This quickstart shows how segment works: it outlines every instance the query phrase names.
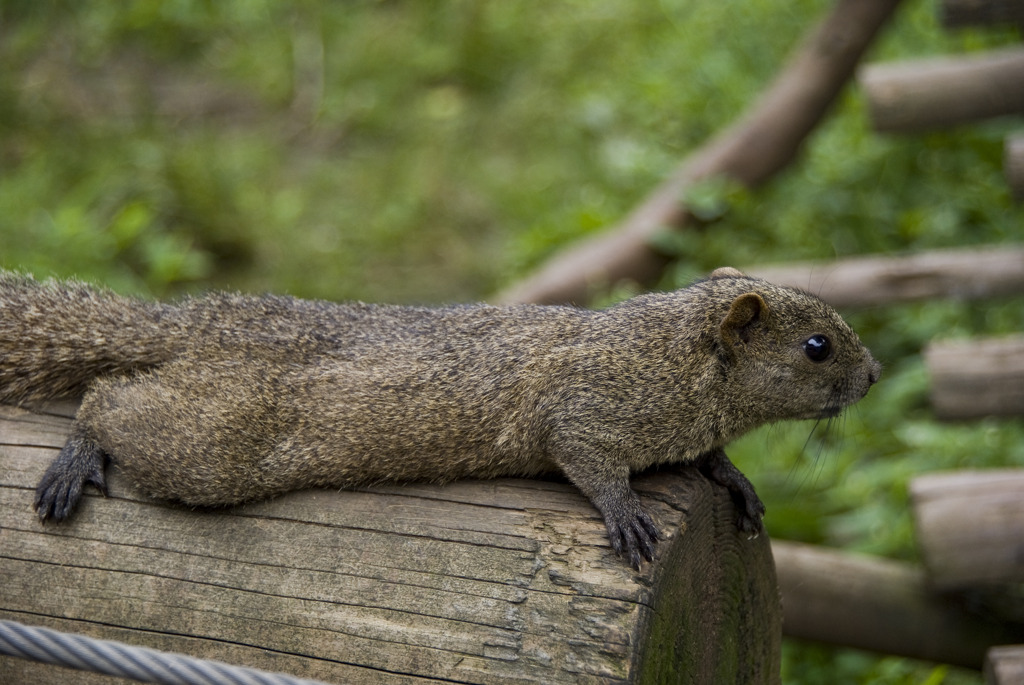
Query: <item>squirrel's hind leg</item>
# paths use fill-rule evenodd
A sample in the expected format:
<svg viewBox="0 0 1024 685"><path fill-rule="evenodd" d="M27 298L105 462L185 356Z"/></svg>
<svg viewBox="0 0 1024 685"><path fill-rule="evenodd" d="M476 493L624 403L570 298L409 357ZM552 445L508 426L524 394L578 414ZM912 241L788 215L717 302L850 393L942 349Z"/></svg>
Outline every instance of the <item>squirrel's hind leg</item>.
<svg viewBox="0 0 1024 685"><path fill-rule="evenodd" d="M57 457L51 464L40 481L36 491L34 506L41 521L45 522L48 520L61 521L67 518L80 500L85 484L93 484L106 496L106 485L104 469L108 458L97 443L87 436L79 426L75 431L68 440Z"/></svg>

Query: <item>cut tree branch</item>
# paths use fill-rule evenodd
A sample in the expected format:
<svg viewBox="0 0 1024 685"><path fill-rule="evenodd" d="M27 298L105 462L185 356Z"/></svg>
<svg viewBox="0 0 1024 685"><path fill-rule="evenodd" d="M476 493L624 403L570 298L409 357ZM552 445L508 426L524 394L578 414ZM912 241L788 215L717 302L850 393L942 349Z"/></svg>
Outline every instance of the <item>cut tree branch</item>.
<svg viewBox="0 0 1024 685"><path fill-rule="evenodd" d="M633 211L612 229L557 254L534 274L497 296L498 301L548 303L585 302L595 290L625 279L651 286L659 277L668 260L651 247L651 239L662 230L683 228L688 217L681 199L686 189L702 179L723 175L751 188L763 183L795 158L805 137L817 126L853 72L869 44L897 6L900 0L839 0L830 15L809 33L789 63L746 115L689 157L683 164Z"/></svg>
<svg viewBox="0 0 1024 685"><path fill-rule="evenodd" d="M861 70L858 78L868 104L870 117L875 130L882 132L914 132L937 129L1005 115L1024 113L1024 48L1015 47L971 56L940 57L921 60L870 65Z"/></svg>
<svg viewBox="0 0 1024 685"><path fill-rule="evenodd" d="M784 610L784 633L791 637L976 668L981 667L987 650L994 645L1021 643L1024 638L1024 624L971 614L960 597L936 595L929 586L924 570L908 563L847 553L803 544L775 540L772 544Z"/></svg>
<svg viewBox="0 0 1024 685"><path fill-rule="evenodd" d="M944 419L968 419L989 416L1024 416L1024 335L997 338L941 341L930 344L925 350L925 359L932 382L931 401L937 415Z"/></svg>
<svg viewBox="0 0 1024 685"><path fill-rule="evenodd" d="M1024 559L1020 553L1020 541L1024 532L1024 468L964 470L925 474L912 479L909 489L913 508L917 539L928 573L929 587L941 592L966 590L979 587L1007 587L1024 582Z"/></svg>
<svg viewBox="0 0 1024 685"><path fill-rule="evenodd" d="M754 266L743 270L748 274L778 284L807 290L836 307L864 307L944 297L962 300L972 300L1024 295L1024 245L1010 243L983 247L935 250L900 256L871 255L826 262L806 262L778 265Z"/></svg>

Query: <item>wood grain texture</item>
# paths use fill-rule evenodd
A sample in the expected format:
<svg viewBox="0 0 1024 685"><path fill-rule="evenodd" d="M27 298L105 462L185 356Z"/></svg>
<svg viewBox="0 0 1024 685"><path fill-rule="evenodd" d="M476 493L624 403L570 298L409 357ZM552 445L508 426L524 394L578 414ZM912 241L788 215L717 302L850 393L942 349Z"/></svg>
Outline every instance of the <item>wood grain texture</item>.
<svg viewBox="0 0 1024 685"><path fill-rule="evenodd" d="M1008 48L979 55L933 58L919 61L876 64L863 67L858 74L858 80L867 101L870 118L875 130L885 132L912 132L942 128L999 116L1024 113L1024 48Z"/></svg>
<svg viewBox="0 0 1024 685"><path fill-rule="evenodd" d="M1024 582L1024 469L991 469L987 470L967 470L930 474L917 477L909 485L919 545L933 586L940 590L953 590L986 585Z"/></svg>
<svg viewBox="0 0 1024 685"><path fill-rule="evenodd" d="M744 269L745 273L782 285L800 288L815 294L836 307L861 307L942 297L970 300L1022 294L1024 290L1024 246L1009 244L970 249L937 250L902 256L869 256L825 262L806 262Z"/></svg>
<svg viewBox="0 0 1024 685"><path fill-rule="evenodd" d="M68 406L46 415L0 406L0 616L26 623L338 683L503 683L654 682L668 674L677 682L778 682L781 618L770 548L765 537L749 541L735 532L733 507L727 494L688 467L645 476L633 482L665 536L655 562L638 574L610 553L602 521L587 501L567 484L540 480L465 481L446 486L412 485L339 492L315 489L228 510L194 511L143 498L112 468L109 498L90 492L70 523L40 525L30 508L35 484L68 434ZM0 682L52 683L63 670L3 656L0 660Z"/></svg>
<svg viewBox="0 0 1024 685"><path fill-rule="evenodd" d="M931 380L931 403L937 415L945 419L967 419L988 416L1024 416L1024 335L995 338L934 342L924 350L925 360Z"/></svg>

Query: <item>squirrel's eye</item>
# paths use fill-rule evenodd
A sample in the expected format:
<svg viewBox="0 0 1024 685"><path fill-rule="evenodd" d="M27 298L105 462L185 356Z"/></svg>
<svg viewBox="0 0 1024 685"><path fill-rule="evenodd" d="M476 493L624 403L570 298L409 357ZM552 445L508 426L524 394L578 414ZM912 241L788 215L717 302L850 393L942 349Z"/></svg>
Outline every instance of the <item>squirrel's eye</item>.
<svg viewBox="0 0 1024 685"><path fill-rule="evenodd" d="M824 361L830 356L831 350L831 344L829 339L825 336L820 334L816 334L807 339L803 344L803 348L808 358L814 362L820 362Z"/></svg>

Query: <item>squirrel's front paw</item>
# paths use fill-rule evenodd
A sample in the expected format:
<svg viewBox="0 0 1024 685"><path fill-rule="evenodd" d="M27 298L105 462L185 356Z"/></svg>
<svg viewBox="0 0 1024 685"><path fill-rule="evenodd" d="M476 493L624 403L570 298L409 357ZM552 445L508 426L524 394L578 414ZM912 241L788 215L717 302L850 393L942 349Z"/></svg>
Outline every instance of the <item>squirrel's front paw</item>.
<svg viewBox="0 0 1024 685"><path fill-rule="evenodd" d="M654 561L654 546L661 535L653 520L642 508L639 498L629 485L629 473L624 467L617 477L602 474L598 468L588 468L589 462L582 459L566 459L562 466L569 477L589 499L602 516L606 526L611 547L620 557L624 556L635 569L640 570L643 559Z"/></svg>
<svg viewBox="0 0 1024 685"><path fill-rule="evenodd" d="M641 507L638 501L625 500L606 507L602 511L612 548L620 557L624 556L636 570L640 570L643 558L651 562L654 557L654 546L661 535L656 525L650 517Z"/></svg>
<svg viewBox="0 0 1024 685"><path fill-rule="evenodd" d="M766 512L766 508L751 486L749 493L745 493L739 496L734 496L734 500L740 509L736 527L741 531L748 534L751 538L756 537L764 530L763 523L763 518Z"/></svg>
<svg viewBox="0 0 1024 685"><path fill-rule="evenodd" d="M766 512L766 508L750 482L732 463L722 449L716 449L703 456L699 463L700 470L711 480L726 487L729 491L734 503L739 510L736 528L752 537L756 537L764 530L762 519Z"/></svg>

